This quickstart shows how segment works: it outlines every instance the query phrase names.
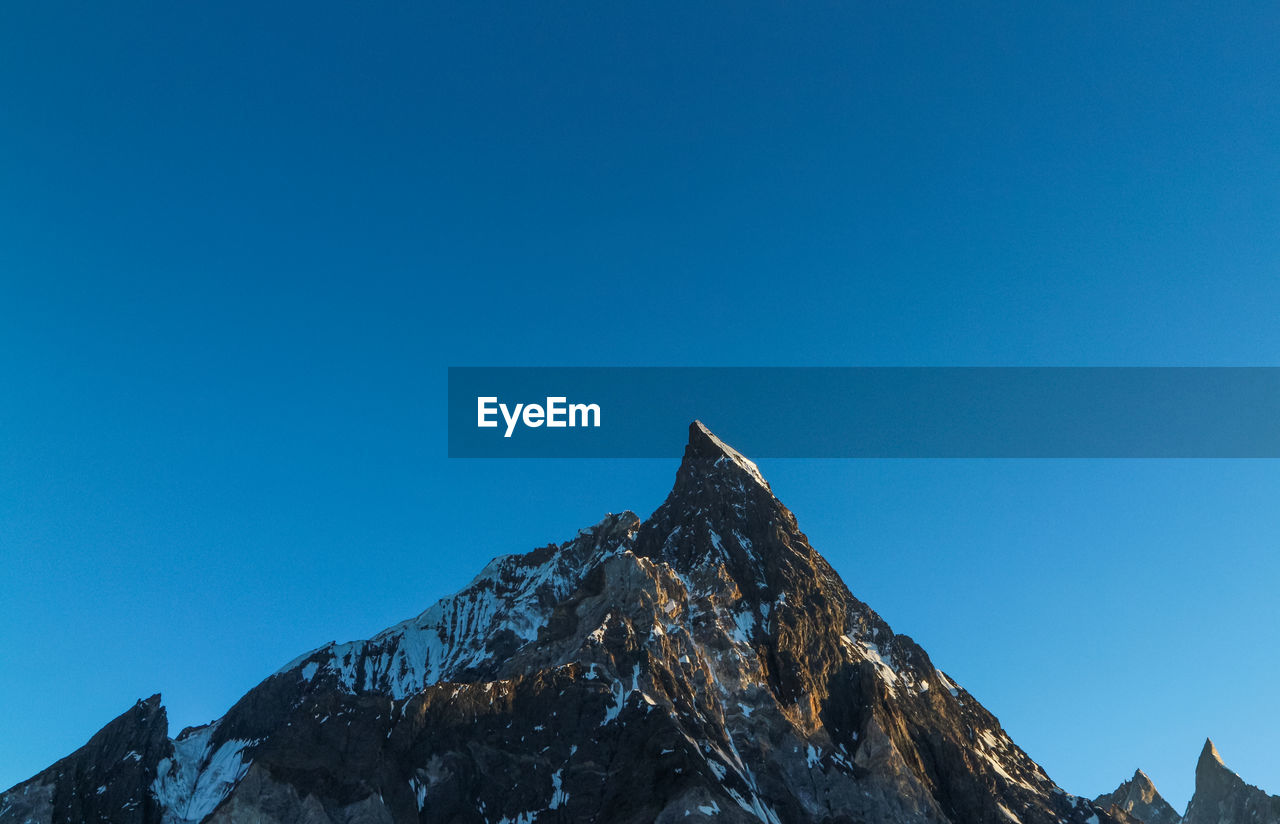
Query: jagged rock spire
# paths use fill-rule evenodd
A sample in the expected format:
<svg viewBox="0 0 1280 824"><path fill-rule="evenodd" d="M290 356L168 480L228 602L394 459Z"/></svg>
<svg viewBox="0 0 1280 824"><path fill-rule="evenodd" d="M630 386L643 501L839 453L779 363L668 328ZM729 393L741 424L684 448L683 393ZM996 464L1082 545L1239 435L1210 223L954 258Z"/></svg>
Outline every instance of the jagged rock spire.
<svg viewBox="0 0 1280 824"><path fill-rule="evenodd" d="M1207 738L1198 758L1196 768L1196 795L1203 801L1212 798L1216 799L1231 794L1236 788L1237 783L1243 786L1243 781L1233 772L1227 768L1220 754L1211 739Z"/></svg>
<svg viewBox="0 0 1280 824"><path fill-rule="evenodd" d="M819 564L825 569L825 562L810 548L792 513L777 499L756 464L712 433L700 420L690 423L688 442L672 488L664 502L640 528L634 550L640 555L665 562L682 572L721 567L736 584L745 600L754 603L768 591L770 600L794 580L794 569Z"/></svg>
<svg viewBox="0 0 1280 824"><path fill-rule="evenodd" d="M1280 797L1270 796L1262 790L1245 782L1241 777L1227 767L1212 740L1207 738L1196 765L1196 788L1184 818L1184 824L1280 824Z"/></svg>

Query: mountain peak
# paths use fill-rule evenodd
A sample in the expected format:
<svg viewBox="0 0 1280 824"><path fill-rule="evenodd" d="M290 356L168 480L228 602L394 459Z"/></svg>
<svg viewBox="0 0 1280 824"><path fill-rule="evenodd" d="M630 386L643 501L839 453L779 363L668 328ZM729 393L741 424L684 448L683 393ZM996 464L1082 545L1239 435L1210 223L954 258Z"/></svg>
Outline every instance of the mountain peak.
<svg viewBox="0 0 1280 824"><path fill-rule="evenodd" d="M756 464L723 441L699 420L694 420L689 427L689 438L685 451L683 465L710 463L717 466L727 463L740 469L753 481L772 493L771 488L760 472Z"/></svg>
<svg viewBox="0 0 1280 824"><path fill-rule="evenodd" d="M1223 759L1210 738L1206 738L1205 743L1199 758L1199 764L1215 764L1219 766L1225 766Z"/></svg>
<svg viewBox="0 0 1280 824"><path fill-rule="evenodd" d="M762 560L777 550L793 554L801 542L777 541L775 531L780 526L798 532L792 513L776 498L754 462L716 436L703 422L696 420L689 425L689 439L672 488L664 502L640 527L636 547L637 554L672 562L682 571L705 566L709 560L729 561L733 576L751 591L764 586Z"/></svg>
<svg viewBox="0 0 1280 824"><path fill-rule="evenodd" d="M1248 784L1227 766L1211 740L1207 738L1196 766L1196 782L1195 791L1183 820L1185 824L1270 824L1280 824L1280 796L1273 797L1257 787Z"/></svg>

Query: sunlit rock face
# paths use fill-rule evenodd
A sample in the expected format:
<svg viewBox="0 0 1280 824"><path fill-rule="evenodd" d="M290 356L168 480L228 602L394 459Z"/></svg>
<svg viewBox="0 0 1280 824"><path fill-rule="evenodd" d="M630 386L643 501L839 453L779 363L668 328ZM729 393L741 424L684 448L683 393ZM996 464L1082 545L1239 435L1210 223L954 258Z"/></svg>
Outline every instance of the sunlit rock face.
<svg viewBox="0 0 1280 824"><path fill-rule="evenodd" d="M728 822L931 822L959 824L1101 824L1132 819L1062 791L1003 731L995 717L929 661L928 654L856 598L808 540L754 465L695 421L671 494L646 521L629 512L609 516L563 544L496 559L465 589L367 641L328 645L302 655L250 691L217 722L168 738L159 701L113 722L79 752L0 797L0 822L346 822L667 822L712 818ZM123 747L137 749L136 765L117 770ZM109 778L98 805L86 801Z"/></svg>

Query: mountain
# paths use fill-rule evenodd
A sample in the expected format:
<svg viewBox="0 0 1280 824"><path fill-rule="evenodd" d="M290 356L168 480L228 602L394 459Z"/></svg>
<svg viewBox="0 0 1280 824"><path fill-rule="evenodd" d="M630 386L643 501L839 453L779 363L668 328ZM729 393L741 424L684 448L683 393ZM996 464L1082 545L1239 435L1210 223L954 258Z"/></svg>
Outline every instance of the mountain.
<svg viewBox="0 0 1280 824"><path fill-rule="evenodd" d="M1280 824L1280 797L1269 795L1261 789L1246 783L1226 766L1211 740L1206 739L1196 767L1196 784L1194 793L1183 820L1185 824Z"/></svg>
<svg viewBox="0 0 1280 824"><path fill-rule="evenodd" d="M1089 824L1132 820L1059 789L977 700L932 664L926 652L857 599L807 539L755 465L695 421L669 497L646 521L629 512L610 516L563 544L494 560L465 589L369 640L321 647L299 657L252 689L218 720L170 738L158 696L138 703L67 758L0 796L0 822L359 824L366 822L669 822L713 818L726 822L794 823Z"/></svg>
<svg viewBox="0 0 1280 824"><path fill-rule="evenodd" d="M1094 799L1094 803L1103 808L1114 812L1113 807L1146 824L1177 824L1183 819L1170 804L1161 796L1148 776L1139 768L1132 778L1124 782L1114 791Z"/></svg>

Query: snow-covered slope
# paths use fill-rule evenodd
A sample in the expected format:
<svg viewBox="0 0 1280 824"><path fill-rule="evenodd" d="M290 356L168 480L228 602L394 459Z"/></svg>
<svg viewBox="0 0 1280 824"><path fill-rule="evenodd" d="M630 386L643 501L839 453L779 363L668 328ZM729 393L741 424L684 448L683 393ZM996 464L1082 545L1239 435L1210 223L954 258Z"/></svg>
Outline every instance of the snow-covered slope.
<svg viewBox="0 0 1280 824"><path fill-rule="evenodd" d="M402 699L436 683L492 671L495 665L538 637L553 608L577 588L585 571L624 546L638 526L640 521L632 512L610 515L566 543L521 555L496 557L464 590L441 600L416 617L389 628L366 641L332 643L297 658L279 672L300 671L304 680L321 682L353 692L372 692Z"/></svg>

